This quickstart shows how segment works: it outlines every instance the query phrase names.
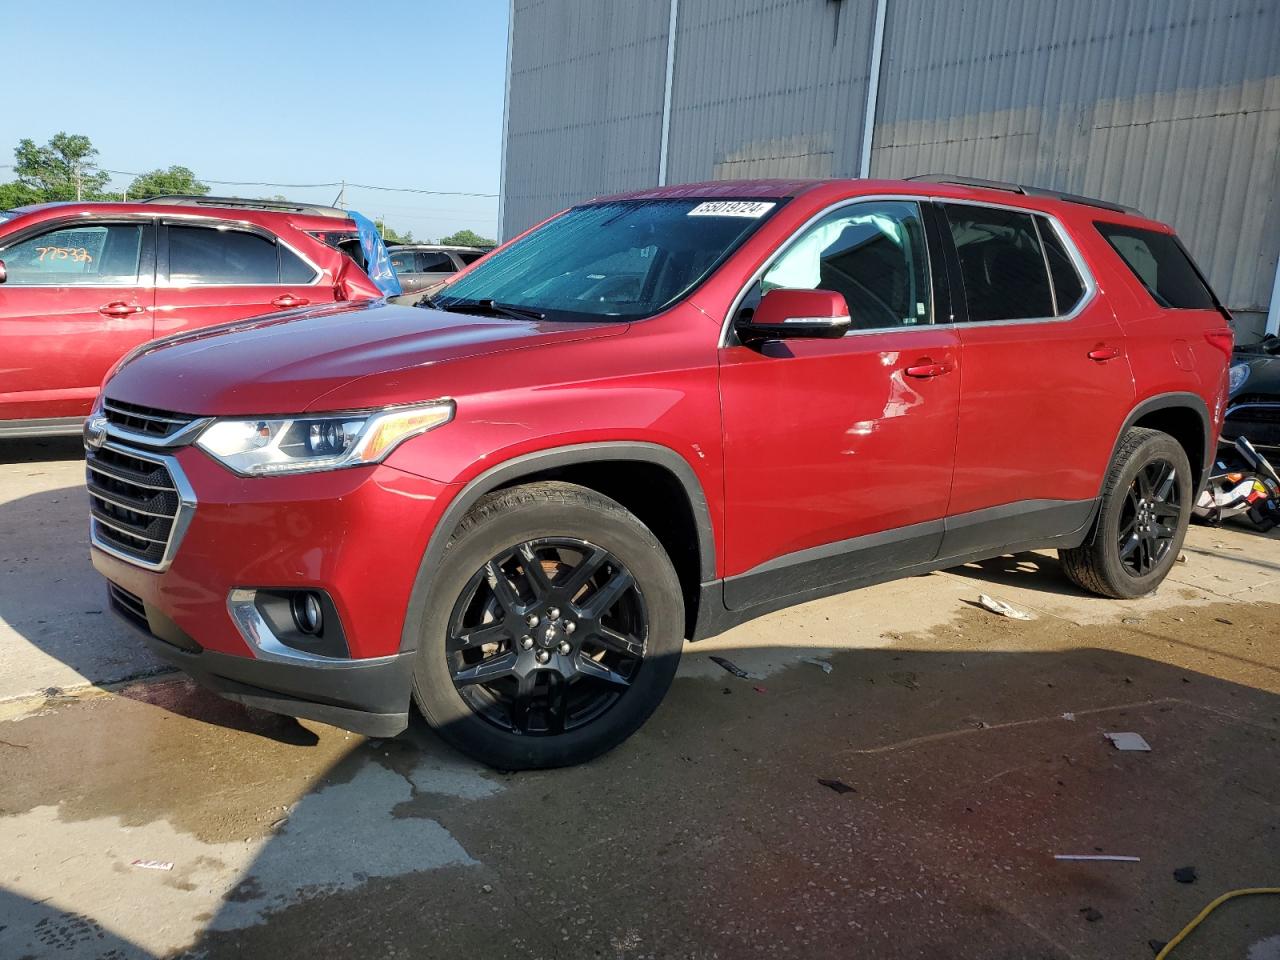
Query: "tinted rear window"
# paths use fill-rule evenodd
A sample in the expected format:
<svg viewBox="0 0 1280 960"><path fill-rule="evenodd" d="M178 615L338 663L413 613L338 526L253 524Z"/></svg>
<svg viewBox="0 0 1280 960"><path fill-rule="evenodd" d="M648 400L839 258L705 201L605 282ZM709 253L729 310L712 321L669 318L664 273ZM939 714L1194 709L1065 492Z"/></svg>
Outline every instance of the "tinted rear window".
<svg viewBox="0 0 1280 960"><path fill-rule="evenodd" d="M1112 223L1096 222L1095 226L1160 306L1175 309L1216 309L1214 297L1200 277L1190 259L1173 235Z"/></svg>
<svg viewBox="0 0 1280 960"><path fill-rule="evenodd" d="M168 229L169 243L169 277L173 285L218 284L275 284L279 282L279 269L275 242L256 234L235 230L170 225Z"/></svg>
<svg viewBox="0 0 1280 960"><path fill-rule="evenodd" d="M960 262L969 320L976 322L1050 317L1054 315L1053 296L1038 233L1031 214L1003 209L968 205L948 204L945 210Z"/></svg>

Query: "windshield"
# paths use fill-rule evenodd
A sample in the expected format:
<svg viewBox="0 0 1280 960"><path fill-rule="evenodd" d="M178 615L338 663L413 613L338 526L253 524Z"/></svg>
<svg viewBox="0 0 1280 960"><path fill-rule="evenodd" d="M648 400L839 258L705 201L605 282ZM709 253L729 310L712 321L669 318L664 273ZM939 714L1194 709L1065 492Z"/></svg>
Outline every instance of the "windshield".
<svg viewBox="0 0 1280 960"><path fill-rule="evenodd" d="M782 201L677 199L619 201L575 207L504 250L491 254L438 293L431 305L445 309L462 304L496 304L533 310L552 320L640 319L657 313L679 300L700 283L778 207Z"/></svg>

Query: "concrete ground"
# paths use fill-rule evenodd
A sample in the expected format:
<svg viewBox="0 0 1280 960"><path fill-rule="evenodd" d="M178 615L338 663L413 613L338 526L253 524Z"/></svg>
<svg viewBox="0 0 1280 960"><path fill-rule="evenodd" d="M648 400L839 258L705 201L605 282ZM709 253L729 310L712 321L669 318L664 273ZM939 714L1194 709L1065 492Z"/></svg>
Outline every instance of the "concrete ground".
<svg viewBox="0 0 1280 960"><path fill-rule="evenodd" d="M419 725L395 740L377 741L228 704L172 674L120 683L158 668L110 614L88 562L79 454L74 444L49 442L0 451L0 957L605 957L1148 958L1210 899L1231 888L1280 884L1280 536L1193 527L1181 562L1156 596L1132 602L1100 601L1069 586L1051 554L1025 554L859 591L779 613L688 649L667 701L637 736L609 755L575 770L498 774L456 755ZM1280 896L1230 902L1172 954L1176 958L1280 959ZM975 603L986 592L1033 614L1027 622L997 617ZM1151 752L1119 752L1102 736L1115 730L1141 733ZM1059 863L1054 854L1134 855L1140 862ZM708 659L714 652L753 673L741 681ZM1194 884L1175 883L1174 869L1195 866Z"/></svg>

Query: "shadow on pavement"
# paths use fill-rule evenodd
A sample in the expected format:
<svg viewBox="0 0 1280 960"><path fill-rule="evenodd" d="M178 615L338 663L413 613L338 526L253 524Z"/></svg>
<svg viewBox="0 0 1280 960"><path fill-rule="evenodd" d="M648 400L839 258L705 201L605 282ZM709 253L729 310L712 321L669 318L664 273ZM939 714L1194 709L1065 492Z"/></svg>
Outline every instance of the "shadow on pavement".
<svg viewBox="0 0 1280 960"><path fill-rule="evenodd" d="M1257 672L1257 686L1219 679L1211 656L1200 670L1117 649L1117 629L1048 620L1014 624L967 610L960 619L970 638L963 648L946 649L946 627L901 646L830 655L831 673L799 660L802 648L716 649L740 665L760 656L795 664L763 678L704 672L708 655L691 646L685 656L700 675L681 677L649 724L614 752L581 767L503 775L462 758L419 724L395 740L369 741L318 725L308 750L258 736L256 714L176 682L166 697L112 698L83 719L111 735L85 745L79 769L35 771L82 736L80 703L21 724L25 744L0 790L1 828L56 802L50 864L67 844L88 852L76 882L117 884L97 905L45 895L26 869L1 910L0 955L19 955L39 938L31 917L66 924L71 909L150 949L108 940L121 957L162 955L194 938L190 957L631 957L1112 958L1149 955L1148 939L1167 939L1211 897L1229 888L1275 883L1280 725L1274 662ZM1180 607L1152 617L1131 645L1153 649L1175 629L1211 644L1262 635L1274 625L1274 605L1234 605L1230 627L1213 619L1218 607ZM1216 957L1245 956L1249 943L1280 931L1274 917L1226 916L1205 931ZM148 855L178 862L168 879L106 865L144 845ZM104 851L80 835L116 816L135 838ZM1101 735L1114 730L1141 732L1150 753L1119 753ZM1056 853L1139 855L1141 863L1056 863ZM1199 870L1197 885L1175 884L1171 871L1190 864ZM142 843L161 823L178 835Z"/></svg>

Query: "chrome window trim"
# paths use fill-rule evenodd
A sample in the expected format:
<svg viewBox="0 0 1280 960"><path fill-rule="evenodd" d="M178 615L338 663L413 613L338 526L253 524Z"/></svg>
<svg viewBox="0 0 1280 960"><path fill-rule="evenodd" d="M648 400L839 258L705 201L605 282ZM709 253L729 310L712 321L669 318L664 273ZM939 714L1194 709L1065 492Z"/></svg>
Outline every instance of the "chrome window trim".
<svg viewBox="0 0 1280 960"><path fill-rule="evenodd" d="M932 289L932 275L930 271L931 297L931 323L921 325L904 325L848 330L844 337L890 333L904 333L947 326L958 330L972 323L983 327L1068 322L1080 315L1096 296L1097 284L1074 240L1056 216L1043 210L1012 204L914 194L869 194L836 201L814 215L788 235L753 274L734 299L722 325L717 348L740 345L731 338L733 320L747 294L793 241L817 222L843 207L869 202L892 201L965 205L1001 209L1042 217L1050 224L1067 253L1085 288L1084 293L1070 313L1060 316L987 321L937 321L936 316L936 291ZM927 256L933 256L926 243Z"/></svg>
<svg viewBox="0 0 1280 960"><path fill-rule="evenodd" d="M321 285L327 273L312 260L278 234L248 221L188 213L167 213L160 215L154 213L124 212L98 218L94 214L87 212L62 218L43 221L13 235L7 244L0 247L0 260L4 251L32 236L41 234L48 228L57 229L61 226L89 221L106 225L123 221L135 221L150 222L159 227L172 220L206 223L217 229L219 224L240 228L271 239L284 246L315 271L315 277L309 283L219 283L178 285L158 282L159 239L157 230L156 245L156 268L151 281L146 283L67 284L63 283L35 284L10 284L25 289L58 288L73 287L79 289L172 289L250 287L308 288ZM149 306L148 310L159 309Z"/></svg>
<svg viewBox="0 0 1280 960"><path fill-rule="evenodd" d="M391 662L397 659L396 655L371 658L339 658L325 656L291 648L280 641L256 607L256 589L234 588L229 593L227 599L227 610L239 633L254 655L255 659L272 662L301 664L322 669L358 668Z"/></svg>
<svg viewBox="0 0 1280 960"><path fill-rule="evenodd" d="M194 491L175 457L142 451L129 447L108 442L103 447L135 458L158 463L166 467L178 494L179 504L173 520L166 548L159 561L153 563L145 561L117 549L102 540L97 533L96 524L100 522L96 517L90 517L89 532L92 546L124 562L158 573L168 569L186 533L197 506L197 499ZM127 530L126 535L137 536Z"/></svg>
<svg viewBox="0 0 1280 960"><path fill-rule="evenodd" d="M1006 203L936 197L932 199L941 204L952 204L1003 209L1044 218L1050 225L1066 251L1085 288L1084 293L1070 313L1059 316L1024 318L984 321L967 320L957 326L978 325L983 327L1068 322L1078 317L1092 301L1098 290L1093 276L1073 239L1057 217L1045 211ZM1046 263L1046 270L1053 291L1052 279Z"/></svg>

